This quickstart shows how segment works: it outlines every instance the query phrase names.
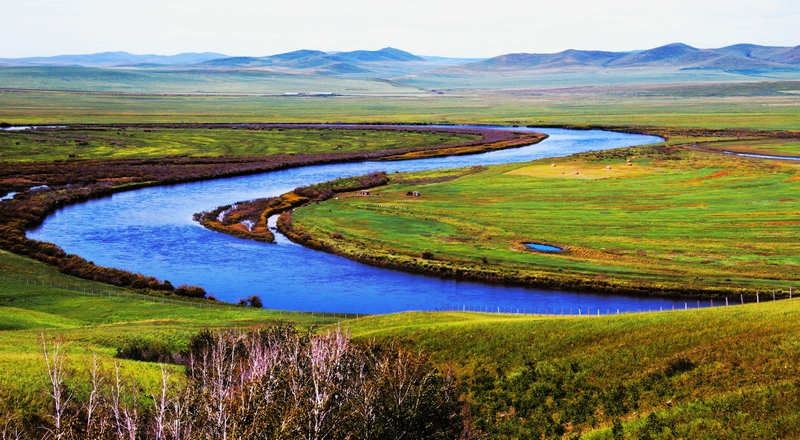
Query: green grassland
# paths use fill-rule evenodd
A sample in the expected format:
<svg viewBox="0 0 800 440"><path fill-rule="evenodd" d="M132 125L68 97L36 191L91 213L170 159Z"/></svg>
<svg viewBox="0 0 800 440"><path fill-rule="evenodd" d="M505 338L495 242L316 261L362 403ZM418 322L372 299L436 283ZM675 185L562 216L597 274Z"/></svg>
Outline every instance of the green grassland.
<svg viewBox="0 0 800 440"><path fill-rule="evenodd" d="M27 258L0 251L0 363L0 415L7 410L25 411L28 415L45 410L45 373L40 339L43 333L48 341L61 336L68 354L68 364L76 381L84 381L93 355L97 354L100 361L109 369L112 364L117 350L137 341L159 345L175 351L184 349L190 337L206 328L261 326L280 321L291 321L302 327L335 323L345 318L341 315L302 314L205 303L170 304L175 298L149 298L112 286L63 275L53 268ZM122 364L125 375L136 380L145 390L153 389L160 376L160 367L156 363L116 360ZM111 296L91 295L92 291L110 292Z"/></svg>
<svg viewBox="0 0 800 440"><path fill-rule="evenodd" d="M452 368L470 401L473 427L496 438L577 437L611 439L611 421L619 420L626 438L785 438L800 436L800 384L796 380L800 363L800 333L794 324L800 316L800 304L795 300L697 310L598 317L542 317L472 313L405 313L341 321L336 317L271 315L266 311L221 307L201 308L85 294L48 286L52 283L126 293L121 290L59 274L49 267L0 251L0 270L7 276L0 284L0 394L1 410L12 409L27 414L45 411L45 375L39 338L62 336L73 381L84 381L94 353L106 369L111 368L117 349L133 341L147 341L180 350L191 335L205 328L257 326L288 319L303 327L314 325L344 325L357 340L395 340L428 353L440 368ZM116 359L125 375L146 392L156 389L161 367L154 363ZM12 276L27 278L30 282L8 281Z"/></svg>
<svg viewBox="0 0 800 440"><path fill-rule="evenodd" d="M71 157L92 159L97 158L111 159L120 158L151 158L169 156L211 157L220 156L258 156L292 154L342 153L396 149L478 140L478 135L367 130L292 129L273 128L260 130L219 127L213 129L205 128L101 127L92 127L85 129L41 129L33 131L10 131L0 132L0 161L42 161L63 160Z"/></svg>
<svg viewBox="0 0 800 440"><path fill-rule="evenodd" d="M785 301L697 310L600 317L529 317L472 313L410 313L371 317L346 325L357 338L395 339L427 351L438 364L451 366L462 380L472 402L474 426L493 434L490 438L575 438L582 432L585 438L612 439L611 420L621 421L625 438L796 438L800 433L800 383L797 379L800 356L800 333L794 323L800 316L800 301Z"/></svg>
<svg viewBox="0 0 800 440"><path fill-rule="evenodd" d="M469 123L535 125L540 124L581 125L588 124L665 126L711 128L745 128L779 130L798 130L800 95L791 92L800 90L800 82L763 82L721 86L676 85L671 87L631 86L510 90L472 90L420 97L337 96L333 97L201 96L124 95L51 92L0 92L0 122L20 124L171 122L351 122L444 123Z"/></svg>
<svg viewBox="0 0 800 440"><path fill-rule="evenodd" d="M800 163L761 160L667 147L651 146L484 168L480 172L457 170L424 173L392 175L389 186L374 189L379 197L345 197L298 209L293 215L293 224L342 255L362 260L366 257L389 266L483 278L562 285L580 282L587 287L621 289L653 293L705 290L723 293L733 289L786 290L800 281L800 246L797 217ZM552 244L567 249L561 254L528 251L527 242ZM405 196L410 191L421 191L420 198ZM424 250L433 254L433 258L419 258Z"/></svg>
<svg viewBox="0 0 800 440"><path fill-rule="evenodd" d="M702 147L715 151L765 155L790 157L793 156L800 156L800 141L797 139L770 139L766 140L731 140L707 144L703 142Z"/></svg>

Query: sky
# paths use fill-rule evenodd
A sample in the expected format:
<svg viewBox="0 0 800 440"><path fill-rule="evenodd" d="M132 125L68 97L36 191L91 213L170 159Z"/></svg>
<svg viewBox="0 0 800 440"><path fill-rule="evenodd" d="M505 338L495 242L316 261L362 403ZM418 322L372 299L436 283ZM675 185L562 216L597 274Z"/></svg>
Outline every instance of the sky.
<svg viewBox="0 0 800 440"><path fill-rule="evenodd" d="M449 1L431 0L373 1L357 0L142 0L0 0L0 57L46 56L116 51L170 55L185 52L216 52L236 56L262 56L302 49L315 49L329 51L374 50L389 46L417 54L456 57L489 57L507 53L550 53L570 49L621 51L647 49L679 41L702 49L741 43L783 46L800 46L800 0L592 0L467 0Z"/></svg>

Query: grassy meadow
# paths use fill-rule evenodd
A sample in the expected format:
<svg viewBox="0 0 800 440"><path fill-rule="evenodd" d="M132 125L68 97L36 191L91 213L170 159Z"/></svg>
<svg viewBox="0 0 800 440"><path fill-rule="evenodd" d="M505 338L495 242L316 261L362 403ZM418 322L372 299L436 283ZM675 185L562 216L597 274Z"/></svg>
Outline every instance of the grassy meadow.
<svg viewBox="0 0 800 440"><path fill-rule="evenodd" d="M468 123L529 125L546 124L577 125L591 124L668 126L706 128L742 128L797 131L800 82L790 81L718 86L677 85L668 87L624 86L547 89L530 88L503 90L456 90L440 95L399 97L357 96L314 97L306 96L203 96L127 95L33 91L0 91L0 122L16 124L202 122L328 122Z"/></svg>
<svg viewBox="0 0 800 440"><path fill-rule="evenodd" d="M800 316L800 301L792 300L708 309L601 317L531 317L469 313L408 313L372 317L345 324L356 338L393 339L427 351L438 364L452 367L471 400L474 427L499 439L550 438L629 439L656 438L730 439L751 438L796 438L800 433L800 383L797 379L800 356L800 335L794 323Z"/></svg>
<svg viewBox="0 0 800 440"><path fill-rule="evenodd" d="M291 154L345 153L397 149L469 141L479 139L478 135L447 133L437 133L360 130L291 129L275 128L252 130L225 127L209 128L151 128L134 127L101 127L24 131L10 131L0 132L0 161L10 162L63 160L70 158L96 159L160 158L166 156L211 157L261 156Z"/></svg>
<svg viewBox="0 0 800 440"><path fill-rule="evenodd" d="M790 286L800 286L800 248L797 224L800 162L769 161L663 146L651 146L474 169L391 175L391 184L375 189L376 197L343 197L298 209L292 216L293 224L342 255L398 267L470 277L537 283L555 280L555 285L568 286L578 282L584 286L639 291L645 293L706 291L710 293L756 292L775 289L787 293ZM566 249L559 254L530 251L524 243L544 243ZM407 197L409 191L420 191L421 197Z"/></svg>
<svg viewBox="0 0 800 440"><path fill-rule="evenodd" d="M795 157L800 156L800 140L796 139L770 139L766 140L732 140L703 144L702 147L715 151L776 156Z"/></svg>
<svg viewBox="0 0 800 440"><path fill-rule="evenodd" d="M793 323L800 317L800 304L795 300L697 310L598 317L542 317L472 313L405 313L346 320L330 316L284 315L235 307L200 308L86 294L50 287L50 283L127 293L101 284L65 276L47 266L0 251L0 268L7 278L0 283L0 414L10 410L22 420L36 420L34 416L47 410L45 391L46 378L40 343L41 333L49 341L62 337L72 381L85 381L94 354L106 370L118 361L124 374L146 393L156 390L161 368L156 363L115 359L116 350L138 341L166 346L170 351L184 349L189 337L205 328L252 327L288 320L303 328L315 325L322 331L342 325L357 340L396 341L429 354L439 369L452 369L469 404L471 429L494 438L596 438L790 438L800 435L800 384L796 379L800 362L800 334ZM11 276L27 278L30 283L9 280ZM177 379L181 368L168 366ZM33 278L46 285L33 285Z"/></svg>
<svg viewBox="0 0 800 440"><path fill-rule="evenodd" d="M94 353L106 368L111 368L115 360L122 365L122 373L133 379L145 390L154 390L161 373L157 363L115 359L117 351L137 342L163 347L170 351L184 350L190 337L207 328L262 326L277 322L293 322L302 328L339 322L344 316L322 316L234 306L199 303L169 304L176 297L144 300L135 292L100 283L67 276L44 264L0 250L0 388L0 416L10 410L25 420L46 410L45 388L46 378L41 342L42 334L51 343L57 336L62 338L73 380L85 381ZM110 293L110 297L77 292L74 289Z"/></svg>

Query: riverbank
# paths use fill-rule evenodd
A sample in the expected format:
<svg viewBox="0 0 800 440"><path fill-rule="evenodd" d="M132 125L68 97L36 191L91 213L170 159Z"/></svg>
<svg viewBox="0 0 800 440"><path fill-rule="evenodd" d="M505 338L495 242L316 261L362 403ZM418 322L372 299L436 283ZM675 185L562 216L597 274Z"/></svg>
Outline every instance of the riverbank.
<svg viewBox="0 0 800 440"><path fill-rule="evenodd" d="M517 133L501 130L406 126L397 128L397 132L418 132L480 136L480 140L422 146L348 152L332 152L309 154L288 154L260 157L168 157L141 159L95 159L39 162L0 162L0 192L20 191L14 198L0 203L0 248L38 260L57 267L62 272L115 285L171 292L171 283L125 270L99 266L79 256L68 254L54 244L28 239L25 232L41 224L49 214L65 206L122 192L148 187L260 173L304 166L369 160L441 148L446 150L454 148L484 150L486 144L509 148L513 145L537 143L546 136L536 133ZM347 129L390 132L392 128L383 126L323 128L316 126L312 132L347 133ZM268 129L289 130L289 125L273 126L261 125L252 129ZM308 131L309 126L297 127ZM15 131L7 135L20 135ZM439 143L446 138L438 137ZM27 190L35 185L38 189Z"/></svg>
<svg viewBox="0 0 800 440"><path fill-rule="evenodd" d="M376 189L382 197L373 199L347 197L282 214L278 222L279 230L296 243L376 266L464 279L550 288L647 295L755 298L757 290L788 298L790 287L800 283L796 273L798 248L778 237L793 236L791 217L798 166L693 151L671 145L589 153L520 165L490 167L490 171L466 177L451 169L450 176L429 176L424 173L392 175L390 184ZM524 245L529 242L548 242L565 249L559 253L534 253ZM408 197L413 190L423 193L421 197ZM744 195L738 188L750 188Z"/></svg>

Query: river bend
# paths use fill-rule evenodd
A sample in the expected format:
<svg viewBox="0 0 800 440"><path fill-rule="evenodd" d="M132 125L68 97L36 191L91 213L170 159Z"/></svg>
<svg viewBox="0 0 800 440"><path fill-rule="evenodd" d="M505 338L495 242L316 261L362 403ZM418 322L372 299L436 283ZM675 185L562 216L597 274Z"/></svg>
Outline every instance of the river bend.
<svg viewBox="0 0 800 440"><path fill-rule="evenodd" d="M583 293L494 285L407 273L364 265L344 258L299 246L278 235L276 244L267 244L233 237L205 229L191 219L194 213L239 201L279 195L300 186L376 171L416 171L444 168L508 163L658 142L658 137L593 130L589 131L542 128L496 127L500 129L522 131L529 130L547 133L549 138L536 145L474 155L392 162L366 162L312 166L266 173L134 190L66 207L55 212L39 227L28 232L29 238L56 243L69 253L77 254L99 265L119 268L167 279L175 285L184 284L200 285L220 300L234 302L239 298L259 294L267 308L290 310L366 313L386 313L410 310L431 310L465 305L469 308L507 308L533 310L576 310L629 311L677 307L684 308L684 300Z"/></svg>

